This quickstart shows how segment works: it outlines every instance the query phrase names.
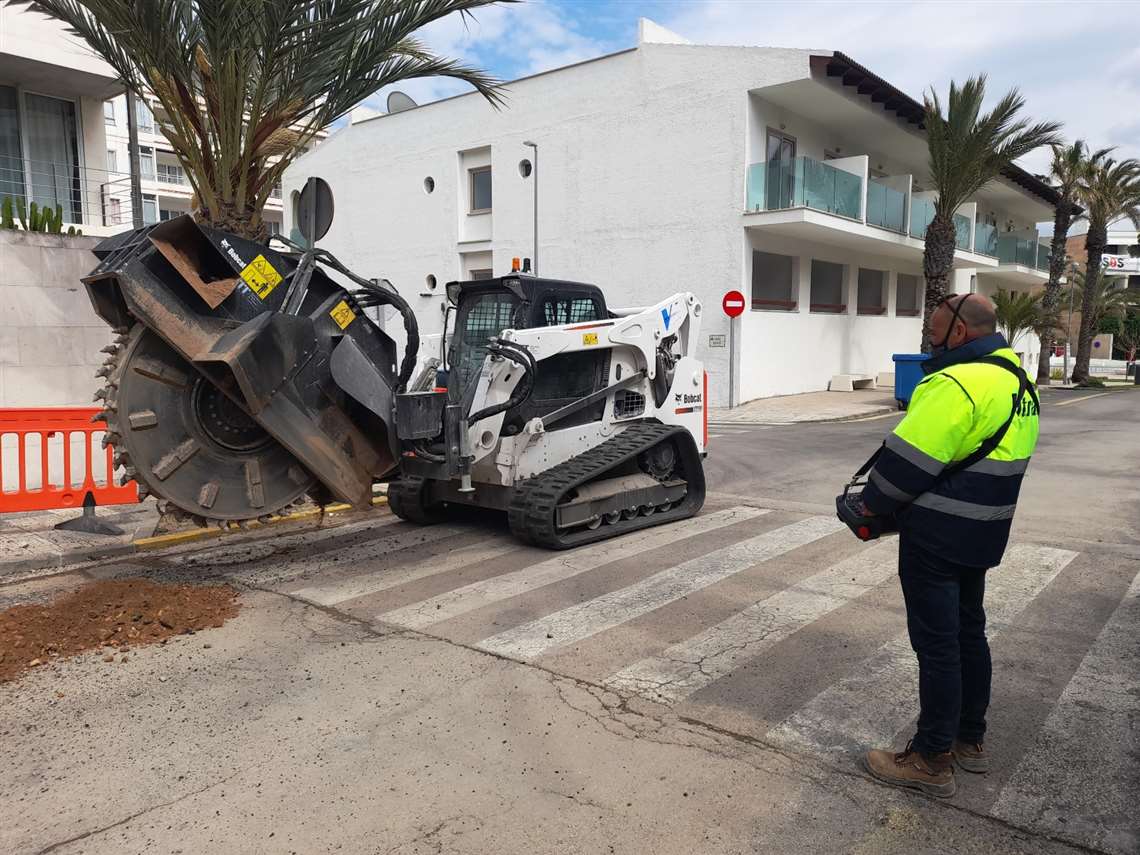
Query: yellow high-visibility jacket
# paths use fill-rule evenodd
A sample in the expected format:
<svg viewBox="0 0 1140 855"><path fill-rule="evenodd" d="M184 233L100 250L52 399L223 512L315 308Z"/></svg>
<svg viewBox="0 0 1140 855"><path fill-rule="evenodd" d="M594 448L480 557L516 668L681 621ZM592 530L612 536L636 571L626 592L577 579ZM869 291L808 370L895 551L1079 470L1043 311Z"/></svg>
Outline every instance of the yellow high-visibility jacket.
<svg viewBox="0 0 1140 855"><path fill-rule="evenodd" d="M1036 445L1039 428L1039 402L1031 381L1002 440L986 457L963 469L945 475L943 469L970 456L1005 423L1020 389L1019 379L1011 370L976 360L987 355L1002 358L1018 369L1019 359L999 333L974 340L923 363L925 378L916 386L905 417L888 437L883 452L872 469L862 499L874 513L897 515L901 536L948 561L975 567L991 567L999 564L1006 547L1023 477Z"/></svg>

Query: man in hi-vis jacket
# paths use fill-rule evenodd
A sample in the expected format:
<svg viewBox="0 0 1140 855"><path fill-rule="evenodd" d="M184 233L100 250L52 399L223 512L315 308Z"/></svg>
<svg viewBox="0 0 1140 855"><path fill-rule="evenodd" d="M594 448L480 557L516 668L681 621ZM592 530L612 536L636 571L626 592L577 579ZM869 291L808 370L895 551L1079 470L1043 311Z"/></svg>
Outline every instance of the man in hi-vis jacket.
<svg viewBox="0 0 1140 855"><path fill-rule="evenodd" d="M879 781L949 798L956 790L954 766L977 774L989 770L989 756L984 743L991 679L991 658L985 634L983 599L987 571L1000 563L1006 547L1022 480L1037 441L1039 405L1035 388L1002 335L997 332L993 302L981 295L968 294L948 297L932 316L934 355L922 365L925 376L915 389L906 416L887 439L862 496L869 513L896 515L900 534L899 572L906 609L909 638L918 658L920 713L915 734L902 752L872 750L864 757L867 770Z"/></svg>

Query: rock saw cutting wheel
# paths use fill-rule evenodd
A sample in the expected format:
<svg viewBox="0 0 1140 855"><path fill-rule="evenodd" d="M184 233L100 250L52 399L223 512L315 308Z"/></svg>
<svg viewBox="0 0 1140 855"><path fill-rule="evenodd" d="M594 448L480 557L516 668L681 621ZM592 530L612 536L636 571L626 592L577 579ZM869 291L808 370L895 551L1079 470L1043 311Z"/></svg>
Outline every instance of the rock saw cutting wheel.
<svg viewBox="0 0 1140 855"><path fill-rule="evenodd" d="M151 493L196 516L212 520L246 520L276 513L316 487L316 479L242 408L184 360L156 334L137 324L127 335L121 337L109 361L108 386L96 397L105 400L108 433L117 451L116 462Z"/></svg>

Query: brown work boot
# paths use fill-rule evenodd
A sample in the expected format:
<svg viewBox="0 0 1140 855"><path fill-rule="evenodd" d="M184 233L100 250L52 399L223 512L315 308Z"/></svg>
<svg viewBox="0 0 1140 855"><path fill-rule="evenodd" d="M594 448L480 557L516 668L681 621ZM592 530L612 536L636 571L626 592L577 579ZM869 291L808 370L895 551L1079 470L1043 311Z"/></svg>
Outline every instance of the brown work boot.
<svg viewBox="0 0 1140 855"><path fill-rule="evenodd" d="M983 742L966 742L956 739L952 748L952 754L959 768L965 771L973 773L984 773L990 770L990 757L985 751Z"/></svg>
<svg viewBox="0 0 1140 855"><path fill-rule="evenodd" d="M870 750L864 757L865 767L872 777L886 784L919 790L929 795L941 798L950 798L956 791L952 754L948 751L929 758L912 749L912 744L908 743L906 749L899 753L883 750Z"/></svg>

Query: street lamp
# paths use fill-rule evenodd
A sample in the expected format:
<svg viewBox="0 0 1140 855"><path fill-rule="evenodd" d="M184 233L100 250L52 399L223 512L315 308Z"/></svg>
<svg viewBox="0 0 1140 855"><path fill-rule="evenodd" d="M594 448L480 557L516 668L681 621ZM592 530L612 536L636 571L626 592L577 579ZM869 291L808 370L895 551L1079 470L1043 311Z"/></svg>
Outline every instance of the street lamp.
<svg viewBox="0 0 1140 855"><path fill-rule="evenodd" d="M533 166L532 170L533 192L533 238L532 261L532 270L535 276L538 272L537 265L538 233L538 148L537 143L530 141L524 141L522 145L533 148Z"/></svg>
<svg viewBox="0 0 1140 855"><path fill-rule="evenodd" d="M1067 382L1069 378L1069 358L1071 346L1072 319L1073 303L1073 294L1075 282L1075 277L1079 267L1078 263L1074 261L1070 263L1069 289L1068 287L1069 295L1068 318L1066 333L1066 340L1064 357L1062 382Z"/></svg>

